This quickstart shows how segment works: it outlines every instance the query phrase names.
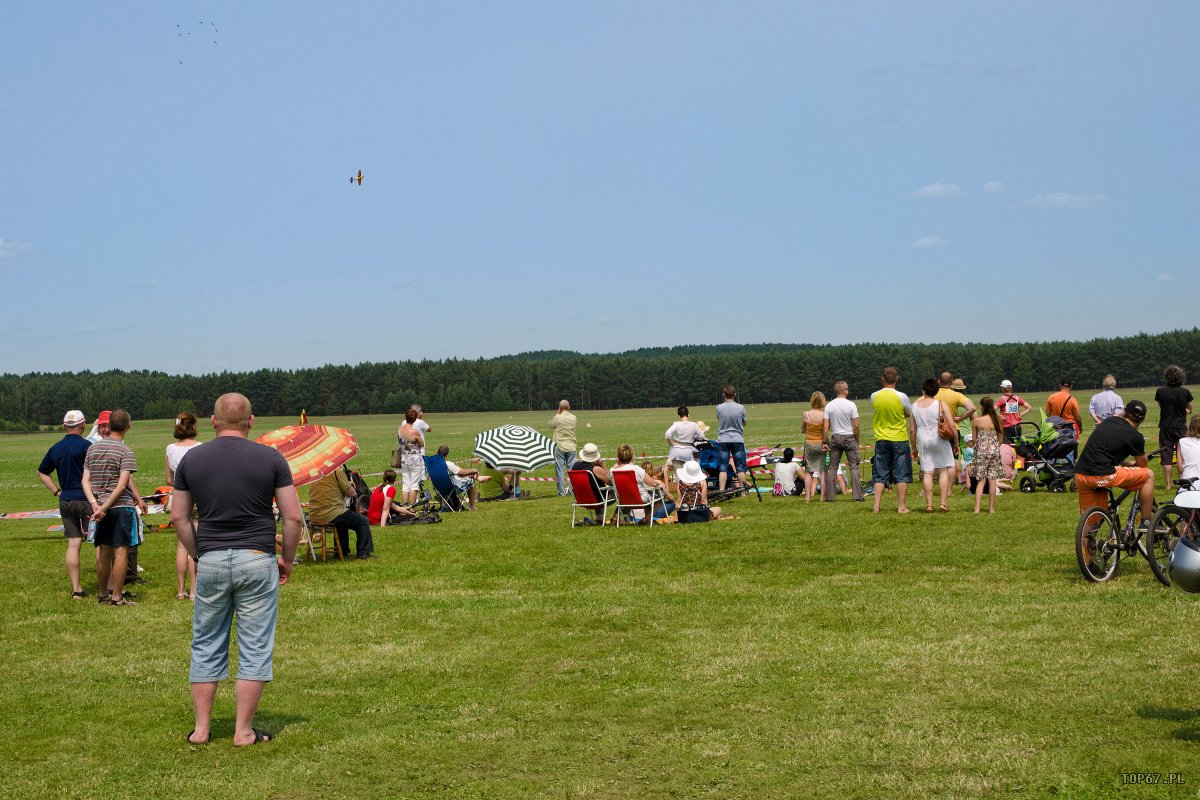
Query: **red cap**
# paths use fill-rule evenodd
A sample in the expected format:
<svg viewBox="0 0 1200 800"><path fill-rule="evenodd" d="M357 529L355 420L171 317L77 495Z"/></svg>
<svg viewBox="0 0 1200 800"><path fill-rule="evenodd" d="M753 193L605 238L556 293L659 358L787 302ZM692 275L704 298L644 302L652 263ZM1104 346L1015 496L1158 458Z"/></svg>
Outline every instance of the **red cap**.
<svg viewBox="0 0 1200 800"><path fill-rule="evenodd" d="M100 412L96 420L96 424L109 424L110 420L111 412L112 411L106 410Z"/></svg>

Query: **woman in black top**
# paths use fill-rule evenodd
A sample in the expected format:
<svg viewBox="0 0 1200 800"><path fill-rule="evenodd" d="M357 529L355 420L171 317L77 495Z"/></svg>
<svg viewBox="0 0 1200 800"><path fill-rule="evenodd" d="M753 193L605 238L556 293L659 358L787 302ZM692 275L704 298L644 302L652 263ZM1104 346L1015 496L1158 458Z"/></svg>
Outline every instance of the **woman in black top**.
<svg viewBox="0 0 1200 800"><path fill-rule="evenodd" d="M1184 385L1186 378L1184 370L1176 365L1170 365L1164 372L1165 386L1159 387L1154 397L1160 408L1159 437L1165 488L1171 489L1172 472L1178 441L1187 435L1187 416L1192 410L1192 394Z"/></svg>

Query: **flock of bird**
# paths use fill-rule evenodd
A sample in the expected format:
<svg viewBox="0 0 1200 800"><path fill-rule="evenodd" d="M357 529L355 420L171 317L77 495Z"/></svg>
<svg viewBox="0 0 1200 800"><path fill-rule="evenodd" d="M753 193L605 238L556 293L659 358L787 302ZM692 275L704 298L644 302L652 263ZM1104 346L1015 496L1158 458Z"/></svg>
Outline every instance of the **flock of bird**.
<svg viewBox="0 0 1200 800"><path fill-rule="evenodd" d="M211 35L219 34L219 29L217 29L213 21L206 22L201 20L198 24L203 31L207 33L211 29ZM182 24L176 24L178 38L189 37L193 35L193 31L188 30L184 30ZM178 64L184 64L183 60L177 58ZM214 45L218 44L218 40L211 41ZM206 25L211 27L205 27Z"/></svg>
<svg viewBox="0 0 1200 800"><path fill-rule="evenodd" d="M203 31L207 32L210 28L213 35L219 34L219 29L216 28L215 22L209 21L200 21L198 24ZM182 24L176 24L178 38L189 37L193 35L193 31L184 29ZM357 175L353 175L348 179L352 185L356 183L361 187L364 177L361 169L357 171ZM218 40L213 39L211 44L218 45ZM177 59L178 63L182 65L184 63L182 59Z"/></svg>

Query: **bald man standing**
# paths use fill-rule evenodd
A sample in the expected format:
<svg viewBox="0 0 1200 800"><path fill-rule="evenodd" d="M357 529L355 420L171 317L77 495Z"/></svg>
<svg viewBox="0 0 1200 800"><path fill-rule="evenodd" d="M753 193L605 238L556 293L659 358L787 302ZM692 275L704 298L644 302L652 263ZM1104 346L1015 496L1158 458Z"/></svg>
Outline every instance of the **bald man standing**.
<svg viewBox="0 0 1200 800"><path fill-rule="evenodd" d="M197 563L190 678L196 723L187 740L193 744L207 743L218 682L227 678L232 622L237 617L239 664L236 687L235 747L270 741L273 735L252 725L266 683L272 680L279 587L288 581L299 541L303 516L288 462L274 449L247 439L254 420L248 398L232 392L217 399L211 421L217 436L203 447L190 451L175 473L171 518L181 543ZM283 521L282 554L276 559L274 502ZM191 515L193 505L198 509L199 529L194 528Z"/></svg>

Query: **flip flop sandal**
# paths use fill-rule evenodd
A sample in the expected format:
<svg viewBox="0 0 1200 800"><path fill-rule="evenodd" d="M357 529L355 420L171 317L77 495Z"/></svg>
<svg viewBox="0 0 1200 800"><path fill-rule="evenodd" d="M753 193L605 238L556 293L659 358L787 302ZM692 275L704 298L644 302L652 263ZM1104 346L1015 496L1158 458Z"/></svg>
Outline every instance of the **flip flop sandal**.
<svg viewBox="0 0 1200 800"><path fill-rule="evenodd" d="M186 735L185 740L189 745L196 746L201 746L210 744L211 738L203 741L192 741L192 737L195 732L195 728Z"/></svg>
<svg viewBox="0 0 1200 800"><path fill-rule="evenodd" d="M70 597L74 600L78 600L83 599L87 597L87 593L83 591L77 592L72 592Z"/></svg>
<svg viewBox="0 0 1200 800"><path fill-rule="evenodd" d="M252 728L255 736L254 741L247 745L238 745L241 746L250 746L273 741L273 734L261 729L256 728Z"/></svg>
<svg viewBox="0 0 1200 800"><path fill-rule="evenodd" d="M137 605L137 602L122 597L122 598L116 600L110 599L108 602L110 606L130 606Z"/></svg>
<svg viewBox="0 0 1200 800"><path fill-rule="evenodd" d="M97 598L98 604L106 604L110 602L110 594L98 594Z"/></svg>

